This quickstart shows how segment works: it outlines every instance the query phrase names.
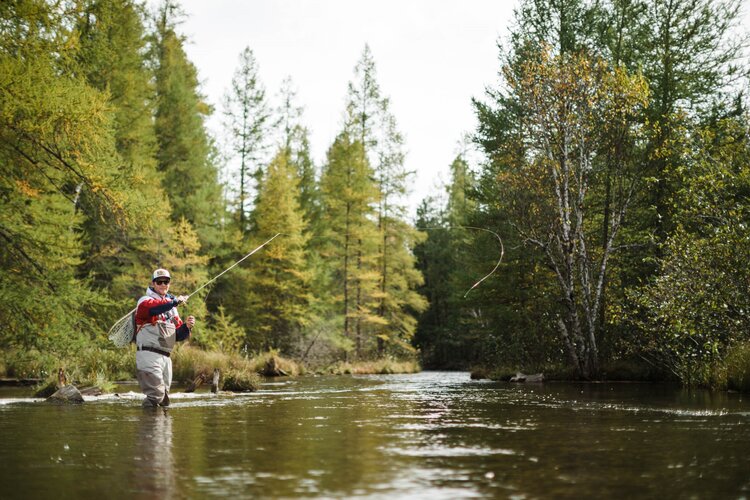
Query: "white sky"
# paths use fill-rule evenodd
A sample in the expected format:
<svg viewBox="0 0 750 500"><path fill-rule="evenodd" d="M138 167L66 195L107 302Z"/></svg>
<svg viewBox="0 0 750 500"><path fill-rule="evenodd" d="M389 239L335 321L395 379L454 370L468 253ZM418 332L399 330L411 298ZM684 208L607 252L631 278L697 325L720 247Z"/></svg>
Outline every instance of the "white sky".
<svg viewBox="0 0 750 500"><path fill-rule="evenodd" d="M198 70L203 92L216 111L207 124L214 137L221 137L221 100L239 63L239 54L247 45L253 50L268 97L273 101L283 79L290 76L297 91L298 104L304 107L303 122L309 129L313 159L319 168L324 161L326 151L341 128L348 82L353 78L354 70L366 43L370 46L376 65L376 76L383 94L391 99L391 110L406 141L406 168L417 172L408 204L411 215L424 197L435 192L448 177L448 167L458 152L458 144L463 134L475 131L476 125L471 97L482 98L487 85L496 86L499 72L497 41L506 34L515 0L180 0L187 17L178 30L188 37L187 54Z"/></svg>

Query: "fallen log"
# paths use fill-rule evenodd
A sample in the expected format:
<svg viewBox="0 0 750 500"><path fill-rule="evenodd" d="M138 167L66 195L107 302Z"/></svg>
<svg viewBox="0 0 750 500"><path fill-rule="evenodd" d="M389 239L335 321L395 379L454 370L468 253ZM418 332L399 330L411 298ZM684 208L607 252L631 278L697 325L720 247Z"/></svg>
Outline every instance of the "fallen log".
<svg viewBox="0 0 750 500"><path fill-rule="evenodd" d="M103 394L104 392L101 387L93 386L89 386L91 387L87 387L80 389L80 391L81 395L90 396L99 396Z"/></svg>
<svg viewBox="0 0 750 500"><path fill-rule="evenodd" d="M185 390L184 391L189 393L193 392L205 382L206 378L205 374L203 373L199 373L197 377L191 382Z"/></svg>
<svg viewBox="0 0 750 500"><path fill-rule="evenodd" d="M517 372L515 376L511 377L510 382L521 382L534 383L543 382L544 377L542 373L527 375L520 372Z"/></svg>

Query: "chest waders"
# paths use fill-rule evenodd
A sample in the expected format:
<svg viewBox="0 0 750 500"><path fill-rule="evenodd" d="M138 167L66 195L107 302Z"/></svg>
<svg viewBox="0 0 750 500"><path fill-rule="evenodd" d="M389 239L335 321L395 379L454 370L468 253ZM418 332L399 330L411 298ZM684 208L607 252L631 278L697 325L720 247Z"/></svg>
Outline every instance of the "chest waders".
<svg viewBox="0 0 750 500"><path fill-rule="evenodd" d="M139 331L136 338L137 350L136 355L137 377L141 390L147 396L142 405L147 407L160 405L165 406L169 405L169 398L168 394L172 379L172 364L170 356L176 341L176 328L171 319L167 321L158 320L155 324L145 324Z"/></svg>

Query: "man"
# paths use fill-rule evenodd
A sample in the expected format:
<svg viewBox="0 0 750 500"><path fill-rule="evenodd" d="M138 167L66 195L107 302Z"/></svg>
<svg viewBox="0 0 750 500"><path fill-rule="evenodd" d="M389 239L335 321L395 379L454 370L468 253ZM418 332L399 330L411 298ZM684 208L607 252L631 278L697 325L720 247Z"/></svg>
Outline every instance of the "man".
<svg viewBox="0 0 750 500"><path fill-rule="evenodd" d="M137 376L141 390L146 396L143 402L143 407L169 406L168 394L172 378L172 366L170 355L176 342L188 339L196 319L190 315L183 324L176 309L178 305L187 301L187 296L175 297L168 293L171 279L169 271L165 269L157 269L153 272L151 284L146 291L146 295L139 299L136 314L136 340L137 350L136 354Z"/></svg>

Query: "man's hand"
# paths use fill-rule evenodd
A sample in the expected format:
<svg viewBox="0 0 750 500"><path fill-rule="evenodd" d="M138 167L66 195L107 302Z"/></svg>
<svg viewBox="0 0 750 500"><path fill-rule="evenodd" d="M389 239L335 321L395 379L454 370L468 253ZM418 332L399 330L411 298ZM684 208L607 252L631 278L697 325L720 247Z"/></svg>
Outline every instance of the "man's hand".
<svg viewBox="0 0 750 500"><path fill-rule="evenodd" d="M177 297L176 298L178 304L186 303L189 297L189 296L182 295Z"/></svg>
<svg viewBox="0 0 750 500"><path fill-rule="evenodd" d="M193 315L187 317L186 322L188 329L192 329L195 323L195 319Z"/></svg>

